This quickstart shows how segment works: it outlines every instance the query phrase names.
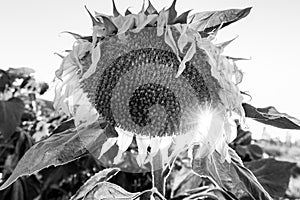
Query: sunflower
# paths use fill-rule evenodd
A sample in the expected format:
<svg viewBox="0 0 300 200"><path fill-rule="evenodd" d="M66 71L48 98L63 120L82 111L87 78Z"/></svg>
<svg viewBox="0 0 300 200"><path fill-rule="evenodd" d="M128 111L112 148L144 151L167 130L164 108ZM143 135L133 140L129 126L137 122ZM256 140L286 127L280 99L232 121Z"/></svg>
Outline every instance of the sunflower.
<svg viewBox="0 0 300 200"><path fill-rule="evenodd" d="M242 99L237 84L242 80L242 74L232 59L222 55L224 47L230 43L214 44L213 40L217 29L204 37L201 33L205 27L203 19L190 16L188 11L178 16L175 7L176 0L171 6L158 12L150 2L147 8L134 15L128 9L123 17L117 10L114 3L114 16L109 16L98 13L94 17L88 10L93 22L93 34L90 38L71 33L77 38L72 50L63 60L60 68L56 73L56 94L54 102L56 109L73 117L77 128L82 136L89 134L95 136L88 140L83 138L83 143L95 153L100 160L113 151L113 163L119 163L123 154L134 141L137 146L136 162L141 166L146 163L159 152L162 154L162 162L167 165L182 151L191 147L196 144L201 145L197 156L208 157L216 150L224 160L229 160L227 145L235 136L235 125L232 119L233 113L237 113L240 117L244 116L241 104ZM91 145L91 140L95 140L99 146Z"/></svg>

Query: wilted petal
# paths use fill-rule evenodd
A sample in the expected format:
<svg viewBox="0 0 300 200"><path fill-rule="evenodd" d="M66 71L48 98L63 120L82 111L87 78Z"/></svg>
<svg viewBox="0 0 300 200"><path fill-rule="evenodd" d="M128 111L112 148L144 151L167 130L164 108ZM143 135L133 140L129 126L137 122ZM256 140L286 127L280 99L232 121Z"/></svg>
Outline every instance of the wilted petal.
<svg viewBox="0 0 300 200"><path fill-rule="evenodd" d="M190 61L196 52L196 43L195 41L193 42L192 43L186 54L180 64L178 71L176 75L176 77L179 77L184 70L186 66L185 67L186 62Z"/></svg>
<svg viewBox="0 0 300 200"><path fill-rule="evenodd" d="M120 128L117 127L115 128L118 134L118 138L117 145L119 146L119 150L122 150L124 152L126 151L132 142L134 134L132 132L126 131Z"/></svg>
<svg viewBox="0 0 300 200"><path fill-rule="evenodd" d="M138 13L140 14L136 15L136 25L137 27L135 29L131 30L132 32L137 33L143 29L144 27L157 19L157 15L156 14L150 15L148 15L148 16L143 13Z"/></svg>
<svg viewBox="0 0 300 200"><path fill-rule="evenodd" d="M91 76L96 70L97 64L101 57L100 41L99 43L98 41L98 43L92 50L92 63L91 65L85 73L83 74L82 79L83 80Z"/></svg>
<svg viewBox="0 0 300 200"><path fill-rule="evenodd" d="M136 140L138 148L138 152L137 161L138 165L141 166L145 163L146 158L148 155L148 148L150 144L150 138L146 136L147 137L140 136L136 136Z"/></svg>
<svg viewBox="0 0 300 200"><path fill-rule="evenodd" d="M163 35L165 26L166 26L167 22L167 13L163 8L159 13L157 20L157 36L159 36Z"/></svg>
<svg viewBox="0 0 300 200"><path fill-rule="evenodd" d="M167 25L164 37L166 44L168 44L173 51L176 55L177 56L179 61L180 61L178 49L172 33L171 27L168 25Z"/></svg>
<svg viewBox="0 0 300 200"><path fill-rule="evenodd" d="M102 145L101 152L98 158L99 160L103 155L103 154L107 152L112 146L114 146L117 141L118 138L108 138L106 142Z"/></svg>

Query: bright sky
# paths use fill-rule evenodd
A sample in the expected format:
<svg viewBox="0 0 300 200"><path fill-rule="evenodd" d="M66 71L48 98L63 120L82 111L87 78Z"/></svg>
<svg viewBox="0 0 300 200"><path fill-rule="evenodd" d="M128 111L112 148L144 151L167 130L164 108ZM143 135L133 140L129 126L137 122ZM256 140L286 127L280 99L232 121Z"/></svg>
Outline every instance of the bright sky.
<svg viewBox="0 0 300 200"><path fill-rule="evenodd" d="M192 9L192 13L200 11L252 7L251 13L245 18L223 29L216 38L218 43L239 36L226 50L225 54L235 57L253 58L249 61L239 61L239 66L245 73L243 82L240 87L243 91L248 91L253 98L251 104L258 107L275 106L280 112L284 112L300 119L300 88L300 61L299 57L300 33L299 14L300 4L299 0L220 0L177 0L176 10L180 13ZM111 0L49 0L45 1L37 0L11 0L0 2L0 53L1 57L0 68L16 67L30 67L36 69L36 78L48 82L53 80L55 70L59 67L61 60L58 56L54 55L55 52L61 53L67 49L71 49L74 39L69 34L59 34L64 31L70 31L84 35L90 35L92 31L90 18L84 8L84 4L92 11L108 14L112 14L112 5ZM131 11L138 12L141 8L142 0L115 0L118 9L122 14L129 6ZM171 5L172 0L163 1L159 0L151 0L152 4L159 10ZM54 93L48 93L47 97L52 98Z"/></svg>

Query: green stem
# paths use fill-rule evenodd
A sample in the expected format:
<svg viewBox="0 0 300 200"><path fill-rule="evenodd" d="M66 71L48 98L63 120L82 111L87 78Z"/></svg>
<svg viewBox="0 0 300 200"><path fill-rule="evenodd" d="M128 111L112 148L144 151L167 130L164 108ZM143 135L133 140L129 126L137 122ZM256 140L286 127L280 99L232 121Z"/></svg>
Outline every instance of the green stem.
<svg viewBox="0 0 300 200"><path fill-rule="evenodd" d="M159 150L155 156L153 157L151 162L152 168L152 179L153 187L157 189L160 194L165 195L165 179L163 176L163 164L161 151Z"/></svg>

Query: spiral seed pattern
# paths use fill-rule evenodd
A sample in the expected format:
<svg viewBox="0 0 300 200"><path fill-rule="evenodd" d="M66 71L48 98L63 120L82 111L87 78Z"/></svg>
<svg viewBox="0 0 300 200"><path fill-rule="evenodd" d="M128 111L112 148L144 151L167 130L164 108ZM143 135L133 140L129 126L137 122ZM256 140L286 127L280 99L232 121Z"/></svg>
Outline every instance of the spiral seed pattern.
<svg viewBox="0 0 300 200"><path fill-rule="evenodd" d="M151 48L144 48L137 50L133 50L119 57L108 67L104 71L98 82L96 105L97 110L112 127L119 126L125 130L144 135L173 135L180 132L179 126L182 121L183 111L188 107L197 103L210 101L210 93L199 71L190 63L186 63L186 69L183 73L181 78L176 79L175 77L179 64L175 54L169 51Z"/></svg>

